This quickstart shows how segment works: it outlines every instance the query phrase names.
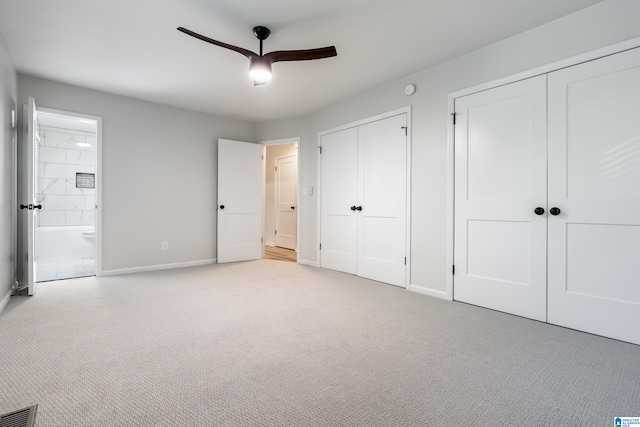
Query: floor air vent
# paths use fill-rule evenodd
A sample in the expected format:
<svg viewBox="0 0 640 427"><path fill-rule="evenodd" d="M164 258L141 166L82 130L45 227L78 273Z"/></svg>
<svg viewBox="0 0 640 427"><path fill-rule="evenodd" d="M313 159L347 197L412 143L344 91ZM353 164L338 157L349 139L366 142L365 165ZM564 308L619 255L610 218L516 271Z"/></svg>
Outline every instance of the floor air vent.
<svg viewBox="0 0 640 427"><path fill-rule="evenodd" d="M0 427L34 427L37 405L34 405L29 407L12 412L6 414L0 415Z"/></svg>

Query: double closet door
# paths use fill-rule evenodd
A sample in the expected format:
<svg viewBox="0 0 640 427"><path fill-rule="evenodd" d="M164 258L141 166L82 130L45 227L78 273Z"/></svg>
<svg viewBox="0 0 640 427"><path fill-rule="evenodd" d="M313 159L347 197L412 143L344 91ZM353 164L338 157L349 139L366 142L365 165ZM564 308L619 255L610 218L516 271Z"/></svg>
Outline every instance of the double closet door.
<svg viewBox="0 0 640 427"><path fill-rule="evenodd" d="M640 49L636 49L456 99L455 154L455 252L454 299L591 333L640 344L640 168Z"/></svg>
<svg viewBox="0 0 640 427"><path fill-rule="evenodd" d="M405 287L406 276L407 194L407 114L399 115L321 136L321 187L320 266L399 286Z"/></svg>

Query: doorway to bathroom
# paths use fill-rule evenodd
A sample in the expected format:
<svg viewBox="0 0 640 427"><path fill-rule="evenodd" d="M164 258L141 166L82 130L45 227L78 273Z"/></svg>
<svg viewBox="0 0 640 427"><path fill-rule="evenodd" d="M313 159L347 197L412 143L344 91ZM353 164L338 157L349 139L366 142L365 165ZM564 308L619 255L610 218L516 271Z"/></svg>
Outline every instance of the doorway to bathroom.
<svg viewBox="0 0 640 427"><path fill-rule="evenodd" d="M35 217L35 257L35 281L40 282L90 276L96 275L97 267L96 263L97 183L99 144L99 118L50 109L38 108L36 116L36 139L34 172L35 196L36 204L39 208Z"/></svg>
<svg viewBox="0 0 640 427"><path fill-rule="evenodd" d="M298 224L299 220L298 209L298 148L299 138L289 138L285 139L262 142L265 148L264 234L264 240L265 244L264 257L269 259L298 262Z"/></svg>

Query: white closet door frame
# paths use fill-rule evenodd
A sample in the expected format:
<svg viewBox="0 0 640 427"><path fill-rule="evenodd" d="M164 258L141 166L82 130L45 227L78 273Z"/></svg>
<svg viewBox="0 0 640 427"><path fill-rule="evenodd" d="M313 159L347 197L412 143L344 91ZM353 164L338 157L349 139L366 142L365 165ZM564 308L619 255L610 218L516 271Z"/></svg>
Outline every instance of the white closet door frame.
<svg viewBox="0 0 640 427"><path fill-rule="evenodd" d="M320 265L321 252L319 246L321 231L321 196L322 192L320 187L322 182L321 169L322 158L319 152L321 145L322 136L350 128L359 126L373 122L402 114L406 114L407 120L407 148L406 152L407 158L406 170L407 174L407 205L406 210L407 216L406 221L406 248L407 260L405 278L405 288L410 290L411 284L411 200L412 189L411 186L411 151L412 107L408 106L395 110L391 111L375 116L370 117L354 122L346 124L319 132L317 138L317 190L318 198L317 209L316 254L317 266Z"/></svg>
<svg viewBox="0 0 640 427"><path fill-rule="evenodd" d="M446 290L443 292L439 290L423 290L422 292L434 296L453 301L453 289L454 277L453 273L454 257L454 201L455 179L454 140L455 132L454 121L455 99L461 97L500 86L548 73L579 64L632 49L640 47L640 37L619 43L539 67L503 78L488 82L448 94L448 110L451 115L448 122L447 159L447 222L446 229L447 237Z"/></svg>

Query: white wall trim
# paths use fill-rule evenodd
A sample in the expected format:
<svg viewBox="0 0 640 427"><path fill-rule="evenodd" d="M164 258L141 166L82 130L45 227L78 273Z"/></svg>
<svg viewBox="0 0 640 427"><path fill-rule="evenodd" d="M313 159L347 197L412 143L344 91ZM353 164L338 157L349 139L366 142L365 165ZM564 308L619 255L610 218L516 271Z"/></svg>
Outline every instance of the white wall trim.
<svg viewBox="0 0 640 427"><path fill-rule="evenodd" d="M406 172L407 176L406 189L407 193L406 198L407 203L406 210L406 245L405 252L407 260L405 275L405 289L410 289L411 267L411 184L412 171L411 170L412 149L411 151L412 119L412 105L397 109L366 118L326 130L318 132L317 141L317 185L316 187L318 196L317 211L317 242L321 245L321 226L322 218L321 214L322 198L321 186L322 178L322 156L319 151L322 145L322 137L325 135L352 128L403 114L406 114L407 138L406 157L407 155ZM316 249L317 253L318 267L321 263L321 252L319 245Z"/></svg>
<svg viewBox="0 0 640 427"><path fill-rule="evenodd" d="M167 264L163 264L150 266L129 268L125 269L107 270L103 270L101 276L110 276L143 272L166 270L171 269L191 267L204 265L215 264L217 261L217 259L208 259L206 260L192 261L180 263Z"/></svg>
<svg viewBox="0 0 640 427"><path fill-rule="evenodd" d="M309 260L299 259L298 262L298 264L302 265L306 265L319 268L320 266L318 262Z"/></svg>
<svg viewBox="0 0 640 427"><path fill-rule="evenodd" d="M279 145L292 143L296 143L300 144L300 137L292 137L288 138L281 138L277 139L260 141L259 143L266 146L275 145Z"/></svg>
<svg viewBox="0 0 640 427"><path fill-rule="evenodd" d="M416 293L433 297L446 300L449 300L447 293L448 292L436 290L421 286L413 284L409 286L409 290Z"/></svg>
<svg viewBox="0 0 640 427"><path fill-rule="evenodd" d="M447 156L447 172L446 227L446 233L447 237L446 248L446 282L445 293L448 300L453 301L454 297L454 286L453 273L452 269L454 264L454 237L455 230L454 226L455 214L455 152L454 135L455 129L453 123L453 115L455 104L455 98L450 94L448 97L448 107L447 111L451 114L447 118L448 123Z"/></svg>
<svg viewBox="0 0 640 427"><path fill-rule="evenodd" d="M592 61L597 59L640 47L640 37L632 39L558 61L509 76L454 92L448 94L448 113L452 115L455 111L455 99L464 96L533 77L546 74L586 62ZM447 220L446 231L447 235L446 272L446 299L453 300L454 292L454 277L452 273L452 267L454 263L454 245L455 233L454 224L455 206L454 202L455 192L455 141L454 137L455 130L452 119L448 116L447 159Z"/></svg>
<svg viewBox="0 0 640 427"><path fill-rule="evenodd" d="M2 313L2 312L8 303L10 299L12 291L11 292L11 289L6 292L6 294L0 300L0 313Z"/></svg>
<svg viewBox="0 0 640 427"><path fill-rule="evenodd" d="M381 120L395 116L405 113L410 117L411 111L411 105L383 113L339 126L326 130L318 132L318 147L320 147L321 136L332 133L351 128L356 127L373 122Z"/></svg>
<svg viewBox="0 0 640 427"><path fill-rule="evenodd" d="M412 106L408 106L406 109L406 133L407 137L406 142L406 196L406 244L405 253L406 258L405 281L405 289L409 290L411 286L411 268L412 264L411 249L411 217L412 195L412 168L411 170L412 161Z"/></svg>

